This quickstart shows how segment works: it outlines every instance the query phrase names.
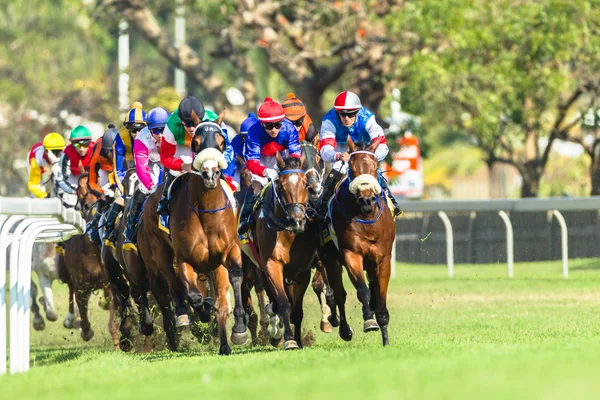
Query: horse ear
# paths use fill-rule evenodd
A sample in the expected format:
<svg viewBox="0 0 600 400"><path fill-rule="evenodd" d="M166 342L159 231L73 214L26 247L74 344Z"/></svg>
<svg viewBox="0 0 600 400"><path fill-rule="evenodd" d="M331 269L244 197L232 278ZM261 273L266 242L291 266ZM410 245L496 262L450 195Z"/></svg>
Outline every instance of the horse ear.
<svg viewBox="0 0 600 400"><path fill-rule="evenodd" d="M320 140L320 136L318 133L311 141L311 145L318 148L318 147Z"/></svg>
<svg viewBox="0 0 600 400"><path fill-rule="evenodd" d="M226 113L226 109L224 108L219 115L217 120L216 123L220 126L224 119Z"/></svg>
<svg viewBox="0 0 600 400"><path fill-rule="evenodd" d="M192 139L191 147L194 154L198 153L198 149L199 150L202 143L202 136L200 135L195 135Z"/></svg>
<svg viewBox="0 0 600 400"><path fill-rule="evenodd" d="M276 161L280 171L284 169L285 169L285 163L278 150L276 153Z"/></svg>
<svg viewBox="0 0 600 400"><path fill-rule="evenodd" d="M302 151L301 156L299 160L299 164L302 169L302 165L303 166L306 159L306 154L307 153L303 152Z"/></svg>
<svg viewBox="0 0 600 400"><path fill-rule="evenodd" d="M191 114L192 120L195 126L197 126L202 122L198 115L197 115L195 111L192 111L192 116Z"/></svg>
<svg viewBox="0 0 600 400"><path fill-rule="evenodd" d="M355 145L350 136L349 135L347 144L348 146L348 151L351 153L356 151L357 149L356 145Z"/></svg>
<svg viewBox="0 0 600 400"><path fill-rule="evenodd" d="M371 144L368 148L368 151L372 152L376 152L375 151L384 138L381 136L376 138L375 138Z"/></svg>

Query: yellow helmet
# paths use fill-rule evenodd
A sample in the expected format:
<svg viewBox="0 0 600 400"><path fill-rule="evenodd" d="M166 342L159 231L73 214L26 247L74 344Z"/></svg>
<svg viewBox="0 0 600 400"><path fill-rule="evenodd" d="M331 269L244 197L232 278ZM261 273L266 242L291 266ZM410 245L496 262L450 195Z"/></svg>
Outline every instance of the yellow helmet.
<svg viewBox="0 0 600 400"><path fill-rule="evenodd" d="M65 140L61 134L53 132L46 135L43 140L43 147L47 150L63 150L65 147Z"/></svg>

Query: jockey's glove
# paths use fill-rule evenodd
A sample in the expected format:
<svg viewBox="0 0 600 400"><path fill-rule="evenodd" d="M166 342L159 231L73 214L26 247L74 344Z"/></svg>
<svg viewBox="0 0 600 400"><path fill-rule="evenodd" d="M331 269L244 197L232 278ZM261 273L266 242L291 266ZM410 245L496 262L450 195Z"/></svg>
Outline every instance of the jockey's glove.
<svg viewBox="0 0 600 400"><path fill-rule="evenodd" d="M106 197L110 197L113 198L115 197L115 193L112 189L108 188L103 188L103 193L104 193Z"/></svg>
<svg viewBox="0 0 600 400"><path fill-rule="evenodd" d="M263 173L263 176L270 180L274 181L278 179L278 174L275 170L270 168L266 168Z"/></svg>

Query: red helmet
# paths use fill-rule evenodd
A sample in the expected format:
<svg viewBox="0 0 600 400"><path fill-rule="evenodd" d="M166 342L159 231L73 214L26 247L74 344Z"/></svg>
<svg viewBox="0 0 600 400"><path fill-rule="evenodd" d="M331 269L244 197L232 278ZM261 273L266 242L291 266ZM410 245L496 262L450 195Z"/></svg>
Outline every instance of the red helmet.
<svg viewBox="0 0 600 400"><path fill-rule="evenodd" d="M259 108L257 114L260 122L277 122L282 120L286 117L282 105L274 101L270 98L265 98L264 102Z"/></svg>
<svg viewBox="0 0 600 400"><path fill-rule="evenodd" d="M362 107L361 102L358 96L354 93L350 91L344 91L337 95L334 102L334 107L336 111L349 110L357 110Z"/></svg>

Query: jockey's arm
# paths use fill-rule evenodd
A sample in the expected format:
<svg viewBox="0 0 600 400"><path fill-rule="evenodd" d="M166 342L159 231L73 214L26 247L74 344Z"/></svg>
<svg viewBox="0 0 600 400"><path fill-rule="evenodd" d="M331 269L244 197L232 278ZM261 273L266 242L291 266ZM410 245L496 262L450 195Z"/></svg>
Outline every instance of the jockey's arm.
<svg viewBox="0 0 600 400"><path fill-rule="evenodd" d="M100 197L104 192L102 188L98 185L98 181L99 175L98 173L101 168L100 157L100 152L101 146L96 146L90 163L88 185L89 190L97 197Z"/></svg>
<svg viewBox="0 0 600 400"><path fill-rule="evenodd" d="M181 171L181 168L184 163L183 160L175 156L177 149L177 144L174 139L170 140L164 135L163 135L160 152L160 161L163 166L170 170L177 171Z"/></svg>
<svg viewBox="0 0 600 400"><path fill-rule="evenodd" d="M227 168L223 170L223 174L226 176L232 177L235 173L237 166L237 164L234 150L232 144L228 141L227 140L227 145L224 154L225 159L227 163Z"/></svg>
<svg viewBox="0 0 600 400"><path fill-rule="evenodd" d="M139 179L142 184L146 189L151 190L154 184L149 166L149 153L148 149L146 145L140 141L136 140L134 143L134 150L135 166L137 175Z"/></svg>
<svg viewBox="0 0 600 400"><path fill-rule="evenodd" d="M339 153L335 151L337 145L336 136L336 129L333 123L328 120L324 120L321 127L320 140L320 152L321 156L325 162L334 163L337 159Z"/></svg>
<svg viewBox="0 0 600 400"><path fill-rule="evenodd" d="M76 194L77 188L72 185L67 181L71 173L69 157L63 152L59 161L59 165L60 167L58 171L57 178L57 183L60 189L62 189L65 193L72 194Z"/></svg>
<svg viewBox="0 0 600 400"><path fill-rule="evenodd" d="M28 188L31 193L37 198L44 198L48 196L47 192L46 192L41 184L41 178L42 172L41 168L38 164L35 156L30 159L30 168L28 184Z"/></svg>
<svg viewBox="0 0 600 400"><path fill-rule="evenodd" d="M260 159L260 143L258 139L253 137L252 135L248 134L245 145L246 162L246 166L248 170L254 174L259 176L263 176L266 167L261 164Z"/></svg>
<svg viewBox="0 0 600 400"><path fill-rule="evenodd" d="M288 145L289 157L296 158L300 158L301 156L301 148L300 146L298 133L294 128L294 130L290 135L288 139Z"/></svg>
<svg viewBox="0 0 600 400"><path fill-rule="evenodd" d="M372 142L379 139L380 143L375 151L378 161L382 161L387 155L389 153L389 149L387 145L384 132L382 127L377 123L374 114L367 120L366 129Z"/></svg>
<svg viewBox="0 0 600 400"><path fill-rule="evenodd" d="M127 170L126 149L124 144L119 133L116 137L113 144L113 171L115 171L115 176L116 184L120 192L123 193L124 190L122 182L125 178Z"/></svg>

